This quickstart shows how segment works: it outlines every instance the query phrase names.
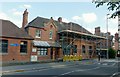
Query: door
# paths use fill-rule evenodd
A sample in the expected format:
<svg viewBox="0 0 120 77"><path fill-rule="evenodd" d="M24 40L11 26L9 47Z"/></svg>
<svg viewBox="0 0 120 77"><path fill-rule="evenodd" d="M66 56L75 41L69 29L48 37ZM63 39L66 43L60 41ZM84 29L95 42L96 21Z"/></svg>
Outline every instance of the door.
<svg viewBox="0 0 120 77"><path fill-rule="evenodd" d="M51 59L53 59L53 48L51 48L50 55Z"/></svg>

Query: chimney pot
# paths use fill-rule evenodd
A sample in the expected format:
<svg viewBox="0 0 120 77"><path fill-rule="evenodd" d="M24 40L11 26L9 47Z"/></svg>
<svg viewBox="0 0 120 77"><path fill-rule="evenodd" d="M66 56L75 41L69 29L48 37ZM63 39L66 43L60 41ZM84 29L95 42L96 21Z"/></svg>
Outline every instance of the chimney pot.
<svg viewBox="0 0 120 77"><path fill-rule="evenodd" d="M23 14L23 20L22 24L22 28L23 30L25 26L28 22L28 14L27 9L26 9Z"/></svg>
<svg viewBox="0 0 120 77"><path fill-rule="evenodd" d="M59 17L58 20L60 22L62 22L62 17Z"/></svg>

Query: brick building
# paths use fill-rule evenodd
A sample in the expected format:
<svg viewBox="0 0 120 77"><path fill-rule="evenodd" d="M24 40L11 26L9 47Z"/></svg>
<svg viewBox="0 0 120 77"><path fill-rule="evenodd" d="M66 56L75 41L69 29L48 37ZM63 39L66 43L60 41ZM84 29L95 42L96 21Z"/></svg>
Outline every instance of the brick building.
<svg viewBox="0 0 120 77"><path fill-rule="evenodd" d="M96 43L95 41L99 39L105 39L105 38L100 36L94 35L90 32L81 26L75 23L70 22L70 23L63 22L61 17L58 18L58 20L54 20L52 17L49 19L41 17L37 17L30 22L28 23L27 24L28 14L27 10L25 10L23 16L23 24L22 28L25 29L28 34L34 38L33 43L31 57L31 61L39 61L52 59L54 60L60 58L64 55L83 55L81 56L85 59L92 57L96 54Z"/></svg>
<svg viewBox="0 0 120 77"><path fill-rule="evenodd" d="M0 44L2 48L0 48L1 49L2 61L5 62L21 62L36 61L55 60L62 58L65 55L75 55L79 56L82 55L82 58L85 59L91 58L96 56L96 51L97 49L101 49L100 45L97 44L99 43L101 39L102 41L106 40L106 38L102 36L99 35L100 29L99 31L96 31L98 35L94 35L90 32L84 28L80 25L72 22L67 23L62 21L62 17L59 17L58 20L54 20L52 17L49 19L41 17L37 17L30 22L28 22L28 14L27 9L26 9L23 14L23 18L22 27L21 29L11 22L7 20L0 20L2 23L1 28L2 26L2 35L0 36L1 42L0 40Z"/></svg>
<svg viewBox="0 0 120 77"><path fill-rule="evenodd" d="M11 21L5 20L1 20L0 18L0 23L1 23L0 27L2 30L2 32L0 36L0 54L1 60L3 63L10 62L8 63L13 62L28 62L30 61L31 47L31 41L34 39L30 36L24 31L19 28L13 23Z"/></svg>
<svg viewBox="0 0 120 77"><path fill-rule="evenodd" d="M99 49L101 52L101 56L103 57L107 57L107 51L110 47L111 49L113 45L113 35L110 34L110 32L106 33L101 32L100 27L96 27L95 30L95 35L97 35L105 38L106 39L98 40L97 41L98 44L96 46L98 51ZM108 39L107 40L107 38L108 38Z"/></svg>
<svg viewBox="0 0 120 77"><path fill-rule="evenodd" d="M116 50L118 50L119 41L118 43L119 39L119 34L117 33L115 33L114 40L115 38L113 48Z"/></svg>

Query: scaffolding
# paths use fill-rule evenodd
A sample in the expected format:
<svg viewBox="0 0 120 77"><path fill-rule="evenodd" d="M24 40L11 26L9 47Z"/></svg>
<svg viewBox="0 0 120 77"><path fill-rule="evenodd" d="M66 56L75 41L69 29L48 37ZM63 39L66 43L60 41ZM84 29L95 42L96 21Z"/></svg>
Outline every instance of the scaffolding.
<svg viewBox="0 0 120 77"><path fill-rule="evenodd" d="M86 53L89 55L91 56L89 57L93 57L96 49L95 46L96 48L96 42L95 41L99 39L105 39L105 37L103 37L99 36L86 33L75 31L71 28L73 27L71 25L70 30L66 29L68 30L62 30L59 32L58 33L60 37L60 41L62 48L63 54L66 55L74 55L74 52L76 54L78 50L79 49L81 50L79 50L81 53L79 54L82 54L82 45L83 40L85 45L90 45L94 46L94 51L93 48L88 47L88 50L86 51L91 51ZM78 45L76 45L74 43L75 41L79 41L81 44L79 44L80 47L77 48Z"/></svg>

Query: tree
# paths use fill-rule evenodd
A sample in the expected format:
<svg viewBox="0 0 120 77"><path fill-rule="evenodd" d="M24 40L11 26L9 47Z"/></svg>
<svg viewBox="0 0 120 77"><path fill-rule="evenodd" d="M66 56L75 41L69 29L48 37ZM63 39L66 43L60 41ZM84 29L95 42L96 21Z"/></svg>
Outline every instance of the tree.
<svg viewBox="0 0 120 77"><path fill-rule="evenodd" d="M120 0L93 0L93 4L94 2L96 4L96 8L104 5L105 3L108 7L106 8L110 11L117 11L115 12L111 15L111 18L115 18L119 13L120 15Z"/></svg>
<svg viewBox="0 0 120 77"><path fill-rule="evenodd" d="M111 48L108 49L109 57L110 58L115 58L116 55L116 51Z"/></svg>

